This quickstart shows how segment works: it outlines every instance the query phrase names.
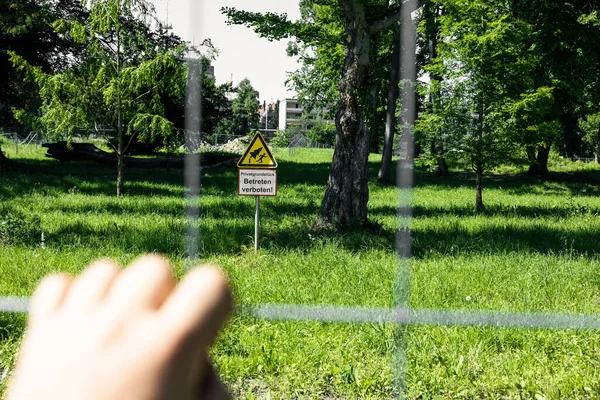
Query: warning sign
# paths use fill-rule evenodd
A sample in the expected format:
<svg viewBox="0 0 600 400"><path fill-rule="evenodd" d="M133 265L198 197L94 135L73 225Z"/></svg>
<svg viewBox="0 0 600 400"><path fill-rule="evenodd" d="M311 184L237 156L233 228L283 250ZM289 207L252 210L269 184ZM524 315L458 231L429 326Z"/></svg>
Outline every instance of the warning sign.
<svg viewBox="0 0 600 400"><path fill-rule="evenodd" d="M277 196L277 170L255 169L238 169L238 195L243 196Z"/></svg>
<svg viewBox="0 0 600 400"><path fill-rule="evenodd" d="M238 168L261 168L272 169L277 168L277 163L270 151L262 135L258 131L237 164Z"/></svg>

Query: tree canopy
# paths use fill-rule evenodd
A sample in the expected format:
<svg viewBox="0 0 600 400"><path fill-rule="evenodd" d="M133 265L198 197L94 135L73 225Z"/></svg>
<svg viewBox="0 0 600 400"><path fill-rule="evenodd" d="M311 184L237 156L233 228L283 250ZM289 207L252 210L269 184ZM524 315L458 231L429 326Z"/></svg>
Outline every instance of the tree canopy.
<svg viewBox="0 0 600 400"><path fill-rule="evenodd" d="M13 65L10 59L10 52L17 53L32 66L38 67L46 73L54 73L62 71L72 64L81 49L80 45L75 47L71 42L52 27L52 23L58 18L85 18L86 12L79 0L59 0L51 1L16 0L0 2L0 72L0 91L3 95L0 99L0 127L17 130L18 122L14 119L12 107L34 111L39 106L40 100L35 86L30 82L23 80L23 76Z"/></svg>
<svg viewBox="0 0 600 400"><path fill-rule="evenodd" d="M418 149L437 165L445 165L445 156L453 162L470 164L477 177L477 207L481 209L481 177L500 162L529 163L531 174L547 173L548 154L552 145L565 156L599 149L595 145L594 115L599 112L600 30L597 1L554 2L545 0L524 1L438 0L400 2L369 0L302 0L300 4L301 20L289 21L286 15L253 13L232 8L221 9L231 23L246 25L268 40L290 39L289 53L300 57L302 65L289 79L289 84L304 98L317 105L337 103L336 123L337 127L336 148L328 186L319 218L336 224L355 219L366 221L367 181L365 163L357 162L351 167L349 160L365 160L369 149L377 148L383 136L387 147L397 130L393 123L398 117L398 72L392 72L401 52L394 53L394 44L399 45L398 24L403 10L408 17L402 23L418 22L417 57L419 82ZM379 176L386 176L383 164ZM384 160L389 160L390 152L384 153Z"/></svg>
<svg viewBox="0 0 600 400"><path fill-rule="evenodd" d="M124 154L135 136L142 141L154 140L158 137L168 137L173 131L173 122L166 118L164 100L170 97L184 97L186 68L182 60L186 47L177 37L167 34L163 26L155 23L153 6L143 0L90 0L84 4L86 12L85 18L59 18L52 24L56 32L71 40L74 45L83 45L81 53L72 66L58 73L48 73L40 67L31 65L20 55L15 52L10 53L14 65L25 73L29 81L37 85L42 104L37 115L32 115L23 110L18 110L14 115L22 122L31 122L42 131L56 137L66 135L69 139L78 128L93 131L106 138L117 154L117 196L123 193Z"/></svg>
<svg viewBox="0 0 600 400"><path fill-rule="evenodd" d="M421 5L416 1L409 1L403 4L384 1L342 0L308 0L300 2L303 20L292 22L287 19L287 15L253 13L225 7L222 11L227 16L229 23L242 24L251 27L261 36L271 40L295 38L297 49L307 51L298 46L309 46L316 50L316 58L322 57L319 44L332 43L332 47L323 51L330 54L332 49L341 57L341 63L333 61L331 71L335 73L335 65L339 65L337 84L338 93L336 119L336 144L327 187L321 206L319 217L319 225L339 227L367 223L368 181L367 161L370 149L370 132L365 121L373 103L369 101L369 71L373 64L373 44L380 33L394 25L401 17L403 12L407 16ZM317 75L328 77L319 71ZM305 73L311 73L310 67Z"/></svg>

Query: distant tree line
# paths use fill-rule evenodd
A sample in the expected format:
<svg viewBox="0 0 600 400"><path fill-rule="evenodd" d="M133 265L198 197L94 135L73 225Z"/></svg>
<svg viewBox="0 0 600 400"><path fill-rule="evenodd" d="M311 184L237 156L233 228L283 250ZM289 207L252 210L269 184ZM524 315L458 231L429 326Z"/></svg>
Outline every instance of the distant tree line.
<svg viewBox="0 0 600 400"><path fill-rule="evenodd" d="M94 133L104 138L118 156L117 195L122 195L124 179L124 155L138 152L152 152L158 147L183 143L183 135L187 82L192 73L190 67L199 68L202 94L202 130L204 135L219 133L245 135L258 127L258 94L246 78L235 87L230 83L218 85L213 77L206 74L207 67L218 52L212 47L205 53L183 41L158 20L152 4L145 0L15 0L0 3L0 88L3 94L0 100L0 128L22 132L36 130L49 137L70 139L78 132Z"/></svg>

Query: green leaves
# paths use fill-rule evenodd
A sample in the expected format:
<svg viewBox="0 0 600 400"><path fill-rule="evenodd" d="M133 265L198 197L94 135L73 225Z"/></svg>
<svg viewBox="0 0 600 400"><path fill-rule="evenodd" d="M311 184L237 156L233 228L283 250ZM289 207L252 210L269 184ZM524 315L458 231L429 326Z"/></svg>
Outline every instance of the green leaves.
<svg viewBox="0 0 600 400"><path fill-rule="evenodd" d="M95 129L99 127L109 127L101 132L117 131L117 112L121 113L126 133L130 135L137 134L141 140L154 140L159 136L169 136L173 131L173 123L164 118L165 108L162 99L169 96L183 98L185 89L186 67L181 61L186 47L180 42L175 41L170 45L145 24L152 9L150 4L142 0L91 0L86 3L90 13L85 20L59 19L53 23L54 29L70 38L75 43L87 43L84 53L70 69L58 74L45 73L39 68L30 66L24 59L13 53L11 59L16 68L24 73L27 80L37 85L43 103L38 116L28 115L22 110L15 112L20 121L35 119L44 132L50 135L72 134L77 129Z"/></svg>
<svg viewBox="0 0 600 400"><path fill-rule="evenodd" d="M591 152L595 153L596 155L600 155L600 112L595 114L587 115L586 118L579 119L579 126L584 133L583 139L585 144L590 148Z"/></svg>
<svg viewBox="0 0 600 400"><path fill-rule="evenodd" d="M314 43L323 40L333 39L327 35L326 31L318 25L300 21L293 22L288 20L287 14L278 14L269 12L263 13L258 13L239 10L233 7L221 7L221 13L227 16L227 25L245 25L252 28L258 35L271 41L292 38L296 38L299 42Z"/></svg>
<svg viewBox="0 0 600 400"><path fill-rule="evenodd" d="M147 114L139 113L138 112L130 122L128 126L128 134L133 136L136 132L140 139L147 142L152 142L158 137L165 139L170 136L173 131L174 127L173 123L167 119L159 115L146 113Z"/></svg>
<svg viewBox="0 0 600 400"><path fill-rule="evenodd" d="M260 116L256 111L260 105L258 98L259 93L254 89L248 79L243 79L238 85L236 91L237 95L232 104L232 132L236 135L247 135L252 131L258 128L258 125Z"/></svg>

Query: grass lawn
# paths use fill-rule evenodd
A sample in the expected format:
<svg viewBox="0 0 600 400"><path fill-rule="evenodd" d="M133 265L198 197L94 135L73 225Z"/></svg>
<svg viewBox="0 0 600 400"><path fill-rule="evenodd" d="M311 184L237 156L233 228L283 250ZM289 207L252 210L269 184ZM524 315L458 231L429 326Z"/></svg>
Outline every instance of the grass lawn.
<svg viewBox="0 0 600 400"><path fill-rule="evenodd" d="M600 311L600 187L592 182L600 181L600 168L564 162L552 180L543 181L518 175L505 175L487 181L484 192L485 214L474 214L474 183L459 174L448 180L437 179L418 169L414 193L413 248L410 281L410 304L415 308L596 313ZM311 231L327 181L331 150L299 150L291 156L284 150L274 151L280 165L278 197L261 199L261 250L253 253L254 199L237 197L237 170L230 168L206 168L203 172L200 228L202 260L222 266L229 274L238 305L265 303L314 304L390 307L394 305L396 204L398 193L394 186L370 184L369 217L383 226L381 231L316 234ZM126 170L126 196L115 199L115 170L84 164L62 164L43 157L43 149L31 147L16 154L6 145L2 146L8 157L26 163L26 170L0 175L0 222L10 220L14 234L10 237L0 229L0 295L29 295L42 276L55 270L76 273L96 257L112 257L124 264L146 251L161 251L172 260L176 274L184 274L184 233L182 172L173 170ZM407 390L410 398L429 399L518 398L555 399L600 397L600 333L583 331L410 326L407 333L408 349ZM238 398L285 399L391 398L396 394L393 367L400 331L390 324L347 324L266 321L234 316L214 349L213 358L221 375ZM0 316L0 381L6 382L24 326L24 316L4 314ZM378 158L374 155L370 167L376 172ZM43 230L44 246L39 242Z"/></svg>

